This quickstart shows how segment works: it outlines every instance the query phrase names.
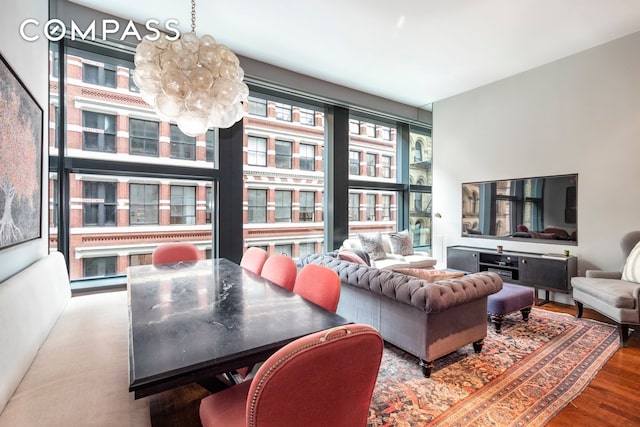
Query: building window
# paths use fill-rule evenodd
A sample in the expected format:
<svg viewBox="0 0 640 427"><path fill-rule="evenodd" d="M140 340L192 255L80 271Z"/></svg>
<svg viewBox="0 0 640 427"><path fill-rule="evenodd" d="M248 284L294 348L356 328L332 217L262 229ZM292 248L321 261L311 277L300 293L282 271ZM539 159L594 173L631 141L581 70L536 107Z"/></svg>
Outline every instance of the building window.
<svg viewBox="0 0 640 427"><path fill-rule="evenodd" d="M148 254L141 254L129 255L129 266L134 266L151 265L152 263L152 254L150 253Z"/></svg>
<svg viewBox="0 0 640 427"><path fill-rule="evenodd" d="M292 143L287 141L275 140L275 153L276 167L279 168L292 169Z"/></svg>
<svg viewBox="0 0 640 427"><path fill-rule="evenodd" d="M129 118L129 137L130 145L129 150L131 155L138 155L158 157L159 153L159 122L131 118Z"/></svg>
<svg viewBox="0 0 640 427"><path fill-rule="evenodd" d="M376 165L377 155L375 154L367 153L366 158L366 165L367 175L370 176L376 176Z"/></svg>
<svg viewBox="0 0 640 427"><path fill-rule="evenodd" d="M116 226L116 182L99 182L83 181L83 226Z"/></svg>
<svg viewBox="0 0 640 427"><path fill-rule="evenodd" d="M265 166L267 165L266 159L267 157L266 151L267 143L267 139L262 137L248 136L247 163L248 165Z"/></svg>
<svg viewBox="0 0 640 427"><path fill-rule="evenodd" d="M284 121L292 121L292 109L291 105L284 104L280 103L275 103L275 107L276 119Z"/></svg>
<svg viewBox="0 0 640 427"><path fill-rule="evenodd" d="M55 115L54 122L54 147L58 149L59 143L59 132L60 120L59 113L60 115L60 110L59 106L55 106L54 109L54 117Z"/></svg>
<svg viewBox="0 0 640 427"><path fill-rule="evenodd" d="M375 221L376 219L375 211L376 197L375 195L370 194L366 196L366 220L369 221Z"/></svg>
<svg viewBox="0 0 640 427"><path fill-rule="evenodd" d="M248 110L249 114L254 115L265 117L267 116L267 101L264 99L252 97L248 97Z"/></svg>
<svg viewBox="0 0 640 427"><path fill-rule="evenodd" d="M352 134L359 135L360 133L360 123L358 120L354 120L352 118L349 122L349 132Z"/></svg>
<svg viewBox="0 0 640 427"><path fill-rule="evenodd" d="M141 92L140 91L139 87L138 87L133 78L134 69L129 69L129 91L137 93Z"/></svg>
<svg viewBox="0 0 640 427"><path fill-rule="evenodd" d="M292 202L291 197L292 193L291 191L287 191L275 190L275 222L291 222Z"/></svg>
<svg viewBox="0 0 640 427"><path fill-rule="evenodd" d="M299 221L314 221L315 205L315 192L309 191L300 191L299 195L300 201Z"/></svg>
<svg viewBox="0 0 640 427"><path fill-rule="evenodd" d="M116 152L116 115L105 114L88 111L83 111L83 150L92 151L96 151L114 153Z"/></svg>
<svg viewBox="0 0 640 427"><path fill-rule="evenodd" d="M114 88L116 88L116 66L111 64L106 64L102 67L85 63L83 63L83 82L98 85Z"/></svg>
<svg viewBox="0 0 640 427"><path fill-rule="evenodd" d="M174 224L195 225L196 211L196 199L195 195L196 191L196 187L188 186L171 186L170 193L170 223Z"/></svg>
<svg viewBox="0 0 640 427"><path fill-rule="evenodd" d="M376 126L378 135L378 137L388 141L391 140L391 132L389 127L385 126Z"/></svg>
<svg viewBox="0 0 640 427"><path fill-rule="evenodd" d="M300 144L299 148L300 152L300 170L315 171L315 146L310 144Z"/></svg>
<svg viewBox="0 0 640 427"><path fill-rule="evenodd" d="M315 253L315 243L313 242L307 242L305 243L300 243L299 246L299 258L303 258L307 256Z"/></svg>
<svg viewBox="0 0 640 427"><path fill-rule="evenodd" d="M176 124L170 124L170 157L176 159L196 160L196 138L188 136L181 131Z"/></svg>
<svg viewBox="0 0 640 427"><path fill-rule="evenodd" d="M300 108L300 123L306 125L314 126L315 124L315 111L306 109Z"/></svg>
<svg viewBox="0 0 640 427"><path fill-rule="evenodd" d="M360 221L360 194L356 193L349 193L349 221Z"/></svg>
<svg viewBox="0 0 640 427"><path fill-rule="evenodd" d="M349 173L352 175L360 175L360 159L361 153L357 151L349 151Z"/></svg>
<svg viewBox="0 0 640 427"><path fill-rule="evenodd" d="M112 276L116 275L117 259L116 255L111 257L106 257L84 258L83 261L83 277L93 277Z"/></svg>
<svg viewBox="0 0 640 427"><path fill-rule="evenodd" d="M387 221L391 219L391 195L383 195L382 198L382 220L386 220Z"/></svg>
<svg viewBox="0 0 640 427"><path fill-rule="evenodd" d="M248 223L266 223L266 209L267 205L266 201L267 195L267 190L248 189L248 217L247 219Z"/></svg>
<svg viewBox="0 0 640 427"><path fill-rule="evenodd" d="M216 154L216 146L217 132L213 130L208 130L205 137L206 141L206 162L210 162L215 164Z"/></svg>
<svg viewBox="0 0 640 427"><path fill-rule="evenodd" d="M417 141L415 144L414 153L414 163L421 163L423 160L423 145L421 141Z"/></svg>
<svg viewBox="0 0 640 427"><path fill-rule="evenodd" d="M284 244L280 245L275 245L275 253L278 254L283 254L292 257L292 245L290 244Z"/></svg>
<svg viewBox="0 0 640 427"><path fill-rule="evenodd" d="M210 187L206 187L206 202L205 215L206 219L205 220L207 224L211 224L212 222L213 206L212 188Z"/></svg>
<svg viewBox="0 0 640 427"><path fill-rule="evenodd" d="M371 123L365 123L365 128L366 136L374 138L376 137L375 125Z"/></svg>
<svg viewBox="0 0 640 427"><path fill-rule="evenodd" d="M383 178L391 178L391 157L389 156L381 156L381 174Z"/></svg>
<svg viewBox="0 0 640 427"><path fill-rule="evenodd" d="M155 184L130 184L130 195L129 210L130 224L134 225L155 224L159 224L159 186Z"/></svg>
<svg viewBox="0 0 640 427"><path fill-rule="evenodd" d="M419 192L415 192L413 193L412 193L414 197L414 208L416 212L422 212L423 210L423 194Z"/></svg>

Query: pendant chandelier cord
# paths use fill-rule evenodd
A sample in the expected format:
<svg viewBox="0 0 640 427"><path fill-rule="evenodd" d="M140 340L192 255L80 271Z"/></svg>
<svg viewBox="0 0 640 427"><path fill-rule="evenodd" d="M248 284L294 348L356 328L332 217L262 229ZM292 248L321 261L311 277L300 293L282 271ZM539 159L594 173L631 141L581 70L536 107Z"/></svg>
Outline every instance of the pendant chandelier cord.
<svg viewBox="0 0 640 427"><path fill-rule="evenodd" d="M191 28L193 33L195 34L196 20L196 4L195 0L191 0L191 7L192 5L191 14Z"/></svg>

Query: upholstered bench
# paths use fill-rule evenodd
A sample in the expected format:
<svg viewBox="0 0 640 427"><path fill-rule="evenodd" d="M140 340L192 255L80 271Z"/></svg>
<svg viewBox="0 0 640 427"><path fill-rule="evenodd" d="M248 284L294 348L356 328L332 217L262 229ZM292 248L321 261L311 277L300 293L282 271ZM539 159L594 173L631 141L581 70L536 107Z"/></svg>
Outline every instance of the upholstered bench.
<svg viewBox="0 0 640 427"><path fill-rule="evenodd" d="M534 300L534 290L529 287L521 286L509 283L503 283L502 289L498 292L488 296L488 314L495 327L497 333L501 333L502 323L504 318L507 314L520 310L523 320L527 322Z"/></svg>

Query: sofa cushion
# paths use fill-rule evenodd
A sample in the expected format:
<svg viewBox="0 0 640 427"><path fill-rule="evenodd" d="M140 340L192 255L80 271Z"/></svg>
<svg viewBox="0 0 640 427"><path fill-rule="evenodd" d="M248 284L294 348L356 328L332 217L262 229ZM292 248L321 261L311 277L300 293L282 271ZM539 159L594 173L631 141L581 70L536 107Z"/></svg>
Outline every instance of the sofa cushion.
<svg viewBox="0 0 640 427"><path fill-rule="evenodd" d="M622 274L622 280L638 283L640 283L640 241L632 250L628 256L623 269Z"/></svg>
<svg viewBox="0 0 640 427"><path fill-rule="evenodd" d="M425 252L416 252L412 255L408 255L403 258L408 263L410 267L417 268L427 268L432 267L437 264L437 259L431 257Z"/></svg>
<svg viewBox="0 0 640 427"><path fill-rule="evenodd" d="M348 249L343 249L338 252L338 258L346 261L354 263L363 265L367 265L365 261L352 250Z"/></svg>
<svg viewBox="0 0 640 427"><path fill-rule="evenodd" d="M384 259L386 256L382 242L382 235L378 232L376 233L364 233L358 234L358 240L359 240L363 250L364 250L370 254L371 259L376 260Z"/></svg>
<svg viewBox="0 0 640 427"><path fill-rule="evenodd" d="M404 230L396 233L390 233L389 236L392 252L403 256L411 255L414 253L413 248L413 243L410 235L409 234L408 230Z"/></svg>
<svg viewBox="0 0 640 427"><path fill-rule="evenodd" d="M444 270L427 269L421 268L397 268L393 271L400 273L411 276L419 278L429 282L434 282L440 280L444 280L452 278L460 277L464 276L464 272L460 271L456 272Z"/></svg>
<svg viewBox="0 0 640 427"><path fill-rule="evenodd" d="M391 254L391 256L378 260L372 262L372 267L389 270L394 270L397 268L407 268L411 266L409 263L402 259L397 259Z"/></svg>

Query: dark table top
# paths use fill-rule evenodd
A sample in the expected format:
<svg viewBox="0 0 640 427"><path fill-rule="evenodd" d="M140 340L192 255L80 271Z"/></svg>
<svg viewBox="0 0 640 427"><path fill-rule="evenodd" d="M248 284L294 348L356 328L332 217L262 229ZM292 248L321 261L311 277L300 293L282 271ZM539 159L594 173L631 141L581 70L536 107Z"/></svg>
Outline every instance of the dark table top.
<svg viewBox="0 0 640 427"><path fill-rule="evenodd" d="M217 259L190 263L129 267L128 274L129 311L130 318L129 345L130 390L139 398L186 384L207 379L224 372L262 361L287 343L310 333L349 323L346 319L309 302L226 259Z"/></svg>

